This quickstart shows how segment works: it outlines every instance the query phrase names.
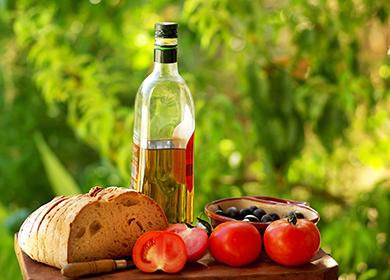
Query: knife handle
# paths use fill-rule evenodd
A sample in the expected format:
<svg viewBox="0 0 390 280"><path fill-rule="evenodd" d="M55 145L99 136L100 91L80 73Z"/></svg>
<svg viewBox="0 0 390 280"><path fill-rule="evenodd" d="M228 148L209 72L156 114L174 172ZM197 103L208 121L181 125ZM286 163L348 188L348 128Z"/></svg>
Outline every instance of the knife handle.
<svg viewBox="0 0 390 280"><path fill-rule="evenodd" d="M99 260L87 262L70 263L65 265L61 270L62 275L67 277L74 278L86 275L110 272L117 270L117 269L129 267L128 261L124 260L103 259Z"/></svg>

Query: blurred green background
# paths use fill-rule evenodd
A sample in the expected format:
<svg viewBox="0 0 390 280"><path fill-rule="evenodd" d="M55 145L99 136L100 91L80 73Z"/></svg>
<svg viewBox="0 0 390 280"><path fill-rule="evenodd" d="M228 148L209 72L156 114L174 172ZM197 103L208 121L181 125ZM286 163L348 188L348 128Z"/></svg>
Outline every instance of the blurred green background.
<svg viewBox="0 0 390 280"><path fill-rule="evenodd" d="M133 114L133 106L137 88L153 67L153 28L156 21L179 21L179 69L193 93L196 109L195 175L196 214L201 214L204 203L217 198L252 194L274 196L307 201L321 213L322 247L336 259L340 266L340 279L390 279L390 56L390 1L360 0L263 1L205 0L171 1L76 0L66 1L0 0L0 279L21 279L18 265L13 250L13 234L27 214L56 195L87 191L93 185L129 186Z"/></svg>

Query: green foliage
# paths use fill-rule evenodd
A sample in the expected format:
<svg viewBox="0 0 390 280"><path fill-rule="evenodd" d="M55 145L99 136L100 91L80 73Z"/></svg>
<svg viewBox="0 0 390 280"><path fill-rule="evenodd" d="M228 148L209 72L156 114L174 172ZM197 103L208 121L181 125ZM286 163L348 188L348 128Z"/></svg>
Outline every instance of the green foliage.
<svg viewBox="0 0 390 280"><path fill-rule="evenodd" d="M247 75L249 81L248 90L253 108L252 111L253 119L256 120L254 124L258 133L258 139L259 143L264 149L276 171L283 172L288 166L291 160L299 154L304 145L304 120L299 113L292 100L296 86L291 78L285 70L275 66L260 75L256 75L257 73L256 68L250 64Z"/></svg>
<svg viewBox="0 0 390 280"><path fill-rule="evenodd" d="M322 231L323 238L322 243L323 245L339 249L334 250L333 257L339 260L340 271L356 271L360 279L388 279L390 276L390 269L388 265L390 246L387 240L390 229L390 224L384 221L390 221L390 189L389 182L380 182L374 188L371 193L361 194L355 205L344 212L340 213L340 217Z"/></svg>
<svg viewBox="0 0 390 280"><path fill-rule="evenodd" d="M0 247L1 251L0 258L0 268L2 268L2 276L1 274L2 279L16 279L14 280L22 279L19 268L14 251L13 246L14 241L13 234L10 234L3 226L4 221L8 213L4 207L0 205Z"/></svg>
<svg viewBox="0 0 390 280"><path fill-rule="evenodd" d="M95 5L88 1L49 1L20 0L16 1L0 1L0 115L0 201L9 214L21 207L34 208L50 199L54 189L70 186L69 193L75 192L76 184L84 192L94 185L128 185L130 176L131 143L134 98L138 87L152 68L153 26L156 21L180 21L179 56L180 70L194 95L196 111L195 166L196 213L200 213L205 203L216 198L249 194L271 195L309 201L322 215L320 224L324 245L339 262L342 274L357 274L360 279L386 279L388 275L388 224L379 222L389 213L390 132L387 125L390 115L390 61L386 57L389 15L390 1L309 1L164 0L154 1L101 1ZM33 139L34 132L40 132L47 143ZM377 223L366 220L377 212ZM9 241L3 247L10 251Z"/></svg>
<svg viewBox="0 0 390 280"><path fill-rule="evenodd" d="M54 153L48 146L43 138L41 134L35 134L34 137L36 143L41 156L42 161L44 165L46 173L55 194L58 195L70 195L79 194L80 190L75 181L74 180L61 163Z"/></svg>
<svg viewBox="0 0 390 280"><path fill-rule="evenodd" d="M9 214L7 218L4 221L4 225L6 229L7 229L9 233L14 233L18 232L19 229L23 222L28 216L30 213L30 211L29 210L25 208L21 208Z"/></svg>

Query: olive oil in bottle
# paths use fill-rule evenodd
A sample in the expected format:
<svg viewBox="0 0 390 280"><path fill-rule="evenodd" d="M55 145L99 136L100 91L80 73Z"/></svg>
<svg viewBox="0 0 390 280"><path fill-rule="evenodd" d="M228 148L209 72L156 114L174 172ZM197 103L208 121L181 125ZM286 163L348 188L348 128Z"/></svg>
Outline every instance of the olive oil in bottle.
<svg viewBox="0 0 390 280"><path fill-rule="evenodd" d="M194 193L193 168L193 146L195 125L193 100L190 92L185 82L178 72L177 65L177 23L157 23L155 29L154 70L144 81L140 87L136 98L133 143L132 178L131 187L153 198L164 210L170 223L186 222L191 223L193 219L193 197Z"/></svg>

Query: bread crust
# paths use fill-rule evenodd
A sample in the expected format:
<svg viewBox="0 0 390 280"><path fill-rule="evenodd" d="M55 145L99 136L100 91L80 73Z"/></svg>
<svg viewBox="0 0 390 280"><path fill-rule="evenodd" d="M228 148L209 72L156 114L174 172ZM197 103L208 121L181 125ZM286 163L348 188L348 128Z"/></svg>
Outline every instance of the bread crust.
<svg viewBox="0 0 390 280"><path fill-rule="evenodd" d="M47 212L38 229L36 232L36 245L38 248L38 254L37 259L41 259L43 262L46 258L46 251L45 249L49 241L49 240L52 236L51 234L47 234L47 230L48 226L52 223L50 221L55 217L57 213L67 205L71 199L71 197L63 197L65 198L61 200L53 206L49 212ZM30 241L34 243L34 240Z"/></svg>
<svg viewBox="0 0 390 280"><path fill-rule="evenodd" d="M18 238L21 248L26 251L31 258L39 258L39 249L38 242L30 242L37 239L37 232L43 220L48 213L59 203L66 198L63 196L58 196L49 202L43 205L33 212L25 221L22 225L18 235Z"/></svg>
<svg viewBox="0 0 390 280"><path fill-rule="evenodd" d="M19 243L23 251L33 259L55 267L61 268L69 262L121 257L131 255L131 251L136 239L145 231L154 230L162 230L168 226L167 219L162 209L149 197L133 190L115 187L104 188L94 187L86 194L67 197L57 197L39 208L28 217L21 227L18 236Z"/></svg>
<svg viewBox="0 0 390 280"><path fill-rule="evenodd" d="M41 235L44 241L42 249L44 254L40 256L41 261L52 266L59 267L58 252L59 248L58 244L58 240L64 233L60 225L63 219L63 216L67 214L75 205L77 206L83 196L81 195L77 195L75 196L69 197L68 201L59 207L50 220L48 220L45 232L41 232Z"/></svg>
<svg viewBox="0 0 390 280"><path fill-rule="evenodd" d="M70 223L74 220L75 217L80 211L86 205L90 203L90 198L85 195L75 199L73 203L68 208L64 215L62 215L60 219L58 219L56 230L62 234L55 235L55 250L50 251L50 258L55 260L56 267L63 267L63 265L68 264L67 260L68 256L67 257L65 246L68 246L69 242Z"/></svg>

